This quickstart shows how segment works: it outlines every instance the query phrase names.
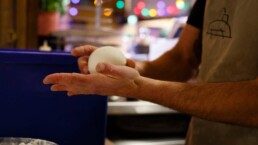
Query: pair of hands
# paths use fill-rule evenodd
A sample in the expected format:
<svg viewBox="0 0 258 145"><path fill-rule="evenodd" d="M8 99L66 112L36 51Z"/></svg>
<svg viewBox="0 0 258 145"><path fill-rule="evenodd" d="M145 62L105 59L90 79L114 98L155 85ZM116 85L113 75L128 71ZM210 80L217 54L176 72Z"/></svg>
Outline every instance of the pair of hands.
<svg viewBox="0 0 258 145"><path fill-rule="evenodd" d="M43 81L44 84L52 84L51 91L67 91L67 95L70 96L84 94L112 95L129 96L131 92L137 90L138 86L137 81L140 77L139 72L135 68L136 64L133 60L127 59L127 66L119 66L113 65L109 63L100 63L95 67L98 73L94 74L89 74L88 67L88 59L90 54L97 48L93 46L88 45L84 46L78 47L72 51L72 55L78 57L78 66L81 73L57 73L51 74L45 77Z"/></svg>

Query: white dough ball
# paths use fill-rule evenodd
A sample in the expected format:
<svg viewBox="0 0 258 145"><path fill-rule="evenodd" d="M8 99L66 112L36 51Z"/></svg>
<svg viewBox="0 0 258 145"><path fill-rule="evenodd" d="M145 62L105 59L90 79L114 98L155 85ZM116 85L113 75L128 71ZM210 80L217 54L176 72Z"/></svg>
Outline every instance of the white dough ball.
<svg viewBox="0 0 258 145"><path fill-rule="evenodd" d="M106 62L111 63L115 65L126 65L126 59L122 52L117 48L109 46L105 46L103 47L97 48L89 57L88 63L88 67L89 71L91 74L96 73L96 67L98 63L102 62Z"/></svg>

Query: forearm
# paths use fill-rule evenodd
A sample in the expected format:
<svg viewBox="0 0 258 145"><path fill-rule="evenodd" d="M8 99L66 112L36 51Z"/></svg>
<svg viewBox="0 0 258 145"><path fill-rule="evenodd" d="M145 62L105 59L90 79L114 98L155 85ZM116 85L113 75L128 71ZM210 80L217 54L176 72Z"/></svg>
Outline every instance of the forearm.
<svg viewBox="0 0 258 145"><path fill-rule="evenodd" d="M148 77L150 78L162 80L177 81L186 81L190 79L195 73L198 63L194 60L188 60L177 54L179 50L177 49L179 48L173 48L173 50L168 52L163 55L158 59L150 62L138 62L137 64L137 68L142 76Z"/></svg>
<svg viewBox="0 0 258 145"><path fill-rule="evenodd" d="M173 49L170 50L157 59L153 61L149 62L139 63L138 62L137 67L141 75L144 76L161 80L180 81L186 81L190 79L195 73L196 69L197 69L200 62L200 61L195 52L195 48L196 49L201 47L201 41L200 37L202 33L199 29L194 27L190 25L186 25L182 33L178 42Z"/></svg>
<svg viewBox="0 0 258 145"><path fill-rule="evenodd" d="M149 78L141 78L138 83L139 89L137 94L134 94L137 98L157 103L180 111L186 113L203 118L210 120L218 121L237 124L254 126L258 127L258 80L248 81L243 82L225 83L216 83L196 84L169 82L147 79Z"/></svg>

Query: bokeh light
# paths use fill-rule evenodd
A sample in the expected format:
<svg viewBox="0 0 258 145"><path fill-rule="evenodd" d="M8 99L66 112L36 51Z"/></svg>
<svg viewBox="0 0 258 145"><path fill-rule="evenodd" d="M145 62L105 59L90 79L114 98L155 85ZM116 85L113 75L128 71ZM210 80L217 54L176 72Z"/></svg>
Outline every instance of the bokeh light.
<svg viewBox="0 0 258 145"><path fill-rule="evenodd" d="M74 16L78 15L78 9L74 7L71 7L69 10L69 14L72 16Z"/></svg>
<svg viewBox="0 0 258 145"><path fill-rule="evenodd" d="M146 7L146 3L142 1L139 1L137 4L138 9L144 9Z"/></svg>
<svg viewBox="0 0 258 145"><path fill-rule="evenodd" d="M113 9L109 8L105 8L104 11L104 16L108 16L107 17L111 16L111 15L113 11Z"/></svg>
<svg viewBox="0 0 258 145"><path fill-rule="evenodd" d="M148 17L149 15L149 9L145 8L141 10L143 11L141 12L143 16Z"/></svg>
<svg viewBox="0 0 258 145"><path fill-rule="evenodd" d="M159 16L165 16L166 14L166 13L165 9L158 9L158 12L157 12Z"/></svg>
<svg viewBox="0 0 258 145"><path fill-rule="evenodd" d="M178 8L174 5L169 5L166 10L168 14L173 15L178 15L179 13L179 12Z"/></svg>
<svg viewBox="0 0 258 145"><path fill-rule="evenodd" d="M166 3L163 1L158 1L157 4L158 9L164 9L166 7Z"/></svg>
<svg viewBox="0 0 258 145"><path fill-rule="evenodd" d="M79 4L80 2L80 0L72 0L70 1L74 4Z"/></svg>
<svg viewBox="0 0 258 145"><path fill-rule="evenodd" d="M125 6L125 4L123 0L118 0L116 3L116 7L119 9L123 9Z"/></svg>
<svg viewBox="0 0 258 145"><path fill-rule="evenodd" d="M96 6L100 6L103 2L103 0L94 0L94 5Z"/></svg>
<svg viewBox="0 0 258 145"><path fill-rule="evenodd" d="M130 15L127 17L127 21L129 25L136 25L138 22L138 17L135 15Z"/></svg>
<svg viewBox="0 0 258 145"><path fill-rule="evenodd" d="M149 15L150 17L154 17L157 16L157 12L156 9L150 9L149 11Z"/></svg>
<svg viewBox="0 0 258 145"><path fill-rule="evenodd" d="M185 7L185 1L183 0L176 0L176 5L178 9L183 10Z"/></svg>
<svg viewBox="0 0 258 145"><path fill-rule="evenodd" d="M134 10L134 14L139 15L141 14L141 9L140 9L137 7L135 7Z"/></svg>

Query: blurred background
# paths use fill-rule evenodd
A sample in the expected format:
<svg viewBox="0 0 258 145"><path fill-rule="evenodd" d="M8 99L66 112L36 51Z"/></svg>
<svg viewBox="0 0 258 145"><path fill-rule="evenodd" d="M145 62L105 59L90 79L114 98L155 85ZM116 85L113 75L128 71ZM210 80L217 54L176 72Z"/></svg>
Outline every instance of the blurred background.
<svg viewBox="0 0 258 145"><path fill-rule="evenodd" d="M44 43L48 43L52 50L71 51L71 49L77 46L87 44L102 46L106 45L120 47L127 55L136 59L151 60L174 44L186 20L190 10L195 0L1 0L0 5L0 48L32 49L39 49ZM157 45L161 47L156 49Z"/></svg>

